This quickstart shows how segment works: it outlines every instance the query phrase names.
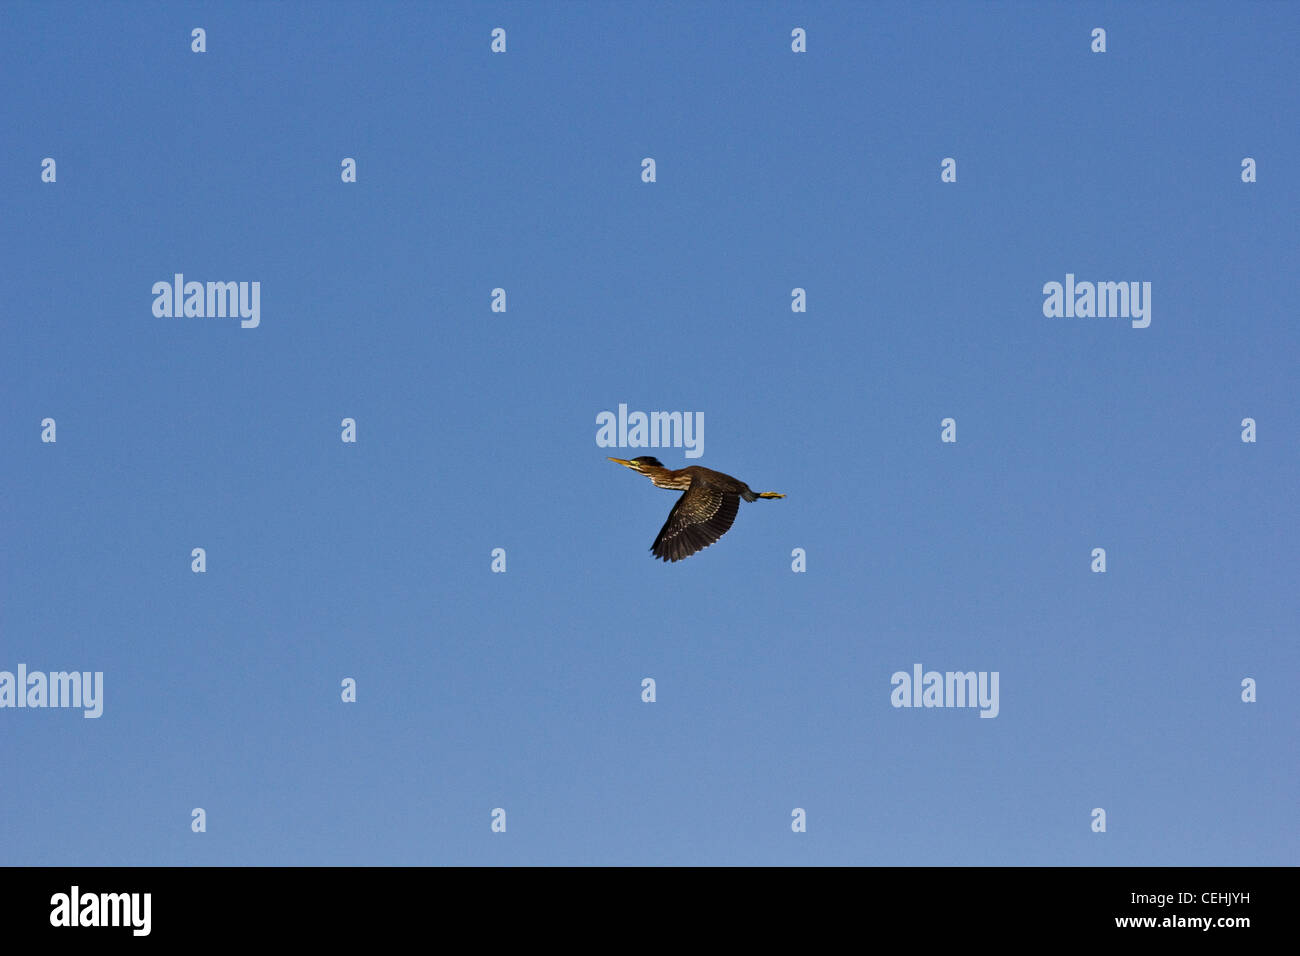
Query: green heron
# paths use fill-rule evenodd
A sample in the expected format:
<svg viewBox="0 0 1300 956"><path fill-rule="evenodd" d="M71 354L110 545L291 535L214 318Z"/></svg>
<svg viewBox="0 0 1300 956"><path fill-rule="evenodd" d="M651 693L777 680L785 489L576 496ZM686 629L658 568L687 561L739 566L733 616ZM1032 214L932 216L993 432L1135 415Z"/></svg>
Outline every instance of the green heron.
<svg viewBox="0 0 1300 956"><path fill-rule="evenodd" d="M677 470L668 470L656 457L642 456L631 460L609 459L648 477L658 487L685 491L675 504L651 548L654 556L670 563L681 560L711 545L730 529L737 514L740 498L750 503L761 498L784 498L784 494L772 492L754 493L746 483L726 474L699 466L692 466Z"/></svg>

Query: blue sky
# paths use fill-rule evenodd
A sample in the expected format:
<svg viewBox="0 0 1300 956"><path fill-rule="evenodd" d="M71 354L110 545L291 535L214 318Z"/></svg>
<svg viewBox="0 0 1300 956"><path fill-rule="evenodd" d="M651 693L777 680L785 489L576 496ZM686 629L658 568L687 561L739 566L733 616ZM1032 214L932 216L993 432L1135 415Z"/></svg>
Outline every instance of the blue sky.
<svg viewBox="0 0 1300 956"><path fill-rule="evenodd" d="M3 493L0 498L0 669L103 671L105 712L0 708L0 862L8 864L1296 864L1298 640L1296 224L1297 6L1292 4L6 4L0 34L0 204ZM669 566L647 552L675 497L604 458L642 454L715 468L788 498L742 505L735 527L713 548ZM596 415L619 407L704 413L704 454L597 447ZM925 669L999 672L1000 712L890 706L892 673ZM1042 287L1069 274L1092 281L1150 281L1152 320L1044 317ZM186 279L261 282L261 322L153 315L153 283ZM507 53L489 52L491 28L507 29ZM807 29L808 53L790 52L792 28ZM357 159L358 182L340 182L342 158ZM1107 29L1107 53L1090 52L1092 28ZM1257 160L1258 183L1241 182L1242 157ZM356 678L358 702L340 702L342 678ZM957 159L957 183L939 182L944 157ZM340 442L342 418L357 420L358 442ZM206 548L207 573L190 572L192 548ZM1107 573L1090 572L1092 548L1106 548ZM192 28L207 30L207 53L190 52ZM943 418L957 420L957 443L939 441ZM491 573L492 549L507 549L507 573ZM1258 442L1241 442L1242 418L1257 420ZM1245 677L1258 681L1258 703L1240 701Z"/></svg>

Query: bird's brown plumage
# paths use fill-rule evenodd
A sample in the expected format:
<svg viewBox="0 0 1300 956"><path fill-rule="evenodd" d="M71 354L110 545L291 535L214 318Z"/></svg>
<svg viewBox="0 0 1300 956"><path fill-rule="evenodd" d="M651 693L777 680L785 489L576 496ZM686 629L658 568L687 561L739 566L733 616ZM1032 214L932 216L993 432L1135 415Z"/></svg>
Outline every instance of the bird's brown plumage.
<svg viewBox="0 0 1300 956"><path fill-rule="evenodd" d="M745 482L728 475L697 465L674 471L667 469L655 458L643 456L629 461L614 458L610 459L649 477L656 486L674 489L684 489L651 547L654 556L670 563L681 560L713 544L730 529L737 515L741 497L750 502L763 498L777 498L785 496L772 492L754 493Z"/></svg>

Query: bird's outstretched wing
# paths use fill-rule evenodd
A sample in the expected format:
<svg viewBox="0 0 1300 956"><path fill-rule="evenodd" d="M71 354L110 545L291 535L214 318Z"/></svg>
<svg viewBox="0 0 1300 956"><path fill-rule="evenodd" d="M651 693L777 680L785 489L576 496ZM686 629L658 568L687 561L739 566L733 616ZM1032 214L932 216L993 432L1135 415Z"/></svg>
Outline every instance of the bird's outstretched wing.
<svg viewBox="0 0 1300 956"><path fill-rule="evenodd" d="M706 487L692 487L682 494L674 506L651 548L653 554L667 562L674 562L694 554L715 542L730 529L738 512L739 498L737 494Z"/></svg>

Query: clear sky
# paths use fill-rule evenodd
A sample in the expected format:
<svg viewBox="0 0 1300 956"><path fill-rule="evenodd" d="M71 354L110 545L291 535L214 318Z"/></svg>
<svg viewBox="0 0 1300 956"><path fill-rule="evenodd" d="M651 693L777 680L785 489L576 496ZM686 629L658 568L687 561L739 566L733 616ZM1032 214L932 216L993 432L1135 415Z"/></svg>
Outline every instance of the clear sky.
<svg viewBox="0 0 1300 956"><path fill-rule="evenodd" d="M1283 4L90 4L5 4L0 12L0 296L0 671L103 671L103 716L65 709L0 709L0 864L1296 864L1299 529L1297 523L1298 4ZM647 551L676 496L605 460L640 454L720 469L786 499L742 504L734 528L712 548L668 566ZM598 447L596 416L619 407L704 414L704 454ZM923 669L999 673L999 709L893 707L891 676ZM1044 315L1045 283L1150 282L1151 323ZM153 283L259 281L261 320L155 316ZM492 28L506 29L507 53L490 52Z"/></svg>

